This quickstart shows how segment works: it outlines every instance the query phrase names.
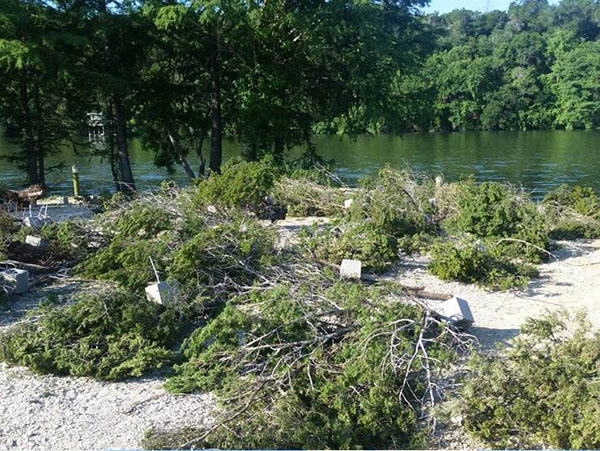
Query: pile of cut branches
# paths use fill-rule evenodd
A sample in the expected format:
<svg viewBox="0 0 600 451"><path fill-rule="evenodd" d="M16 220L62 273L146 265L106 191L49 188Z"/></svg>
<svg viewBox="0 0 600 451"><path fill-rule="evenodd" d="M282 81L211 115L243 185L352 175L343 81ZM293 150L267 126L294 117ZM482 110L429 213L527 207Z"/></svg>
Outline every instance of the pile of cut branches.
<svg viewBox="0 0 600 451"><path fill-rule="evenodd" d="M438 380L459 353L468 347L469 337L440 322L432 314L409 299L401 288L388 284L367 287L361 284L339 282L321 272L304 273L307 268L296 267L288 280L271 289L234 298L224 310L203 329L198 329L183 345L186 362L176 367L175 376L168 380L167 387L175 392L212 391L217 393L226 409L213 427L203 430L151 431L144 445L150 448L400 448L425 445L428 428L422 425L428 409L440 399L441 389Z"/></svg>

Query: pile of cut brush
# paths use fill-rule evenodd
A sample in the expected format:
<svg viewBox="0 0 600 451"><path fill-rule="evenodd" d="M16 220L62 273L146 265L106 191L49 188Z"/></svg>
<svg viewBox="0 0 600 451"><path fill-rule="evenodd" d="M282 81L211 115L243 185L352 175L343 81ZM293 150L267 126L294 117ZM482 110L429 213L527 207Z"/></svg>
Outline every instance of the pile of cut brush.
<svg viewBox="0 0 600 451"><path fill-rule="evenodd" d="M117 196L106 203L106 211L87 221L46 225L38 232L50 245L34 262L69 271L70 276L98 280L104 287L93 293L79 293L69 305L45 303L0 338L0 360L25 365L37 371L113 380L140 375L165 367L172 369L165 386L175 392L213 391L223 401L222 417L208 430L150 431L146 447L287 448L426 447L430 431L435 428L434 407L443 396L442 381L472 341L468 335L445 323L420 303L412 291L391 282L340 281L337 267L343 259L360 259L368 272L385 272L410 252L430 253L430 271L442 277L498 288L523 287L537 271L530 265L552 257L551 238L567 231L578 236L598 236L598 200L592 191L564 187L537 206L523 191L497 183L439 183L413 173L386 168L355 190L347 190L321 172L285 171L262 162L231 161L217 174L184 191L167 184L157 193L128 198ZM297 214L327 215L333 219L329 225L303 229L295 243L280 247L277 226L259 221L267 198ZM10 259L31 230L18 225L2 218L2 251ZM148 302L145 290L158 277L174 291L167 304Z"/></svg>

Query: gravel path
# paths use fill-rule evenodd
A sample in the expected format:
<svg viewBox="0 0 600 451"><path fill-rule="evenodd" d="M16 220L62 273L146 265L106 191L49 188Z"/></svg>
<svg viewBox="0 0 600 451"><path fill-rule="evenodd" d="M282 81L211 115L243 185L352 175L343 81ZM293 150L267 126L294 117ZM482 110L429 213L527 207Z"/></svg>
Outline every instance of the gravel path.
<svg viewBox="0 0 600 451"><path fill-rule="evenodd" d="M9 368L4 364L0 364L0 419L0 449L53 449L85 450L92 449L136 449L146 430L152 427L174 429L179 427L207 425L212 421L211 413L214 408L214 400L208 395L189 395L177 396L169 394L162 388L163 380L150 378L114 383L104 383L85 378L60 377L35 375L23 368Z"/></svg>
<svg viewBox="0 0 600 451"><path fill-rule="evenodd" d="M421 257L406 259L404 263L391 277L408 286L424 286L429 291L452 294L467 300L474 315L475 324L470 332L477 336L483 348L491 349L499 342L505 342L518 334L520 326L530 317L540 317L544 312L562 309L573 312L585 309L594 328L600 329L600 249L600 240L580 240L568 242L561 242L562 248L554 253L559 259L539 266L540 278L532 280L525 291L490 292L473 285L467 285L455 282L444 282L426 272L427 259Z"/></svg>

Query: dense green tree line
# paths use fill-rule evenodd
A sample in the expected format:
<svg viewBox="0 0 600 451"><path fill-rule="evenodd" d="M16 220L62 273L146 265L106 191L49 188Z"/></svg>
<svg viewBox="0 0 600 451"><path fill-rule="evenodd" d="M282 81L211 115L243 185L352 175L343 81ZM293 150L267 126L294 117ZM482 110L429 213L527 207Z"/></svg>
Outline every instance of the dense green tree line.
<svg viewBox="0 0 600 451"><path fill-rule="evenodd" d="M413 123L415 129L456 130L484 129L489 130L519 130L553 128L595 128L600 126L600 20L600 3L595 0L563 0L555 5L549 5L546 0L522 0L512 3L507 12L495 11L487 13L459 10L441 16L433 15L426 18L438 35L436 51L427 57L411 93L413 97L427 98L428 102L422 102L421 122Z"/></svg>
<svg viewBox="0 0 600 451"><path fill-rule="evenodd" d="M247 157L255 160L269 153L282 162L287 148L300 145L307 149L307 162L314 158L313 133L357 134L436 130L505 130L555 128L597 128L600 124L600 3L596 0L564 0L553 6L545 0L518 0L506 11L482 13L465 10L427 15L421 11L427 0L55 0L6 0L0 3L0 118L6 131L14 133L22 150L8 157L27 173L28 184L45 183L46 158L65 139L85 131L85 112L102 111L107 125L106 141L92 150L107 156L118 191L135 189L128 148L128 138L136 134L152 152L157 165L169 168L181 165L190 178L204 174L206 165L216 172L222 163L222 136L233 136L245 145ZM200 167L192 168L186 159L191 152L199 155Z"/></svg>

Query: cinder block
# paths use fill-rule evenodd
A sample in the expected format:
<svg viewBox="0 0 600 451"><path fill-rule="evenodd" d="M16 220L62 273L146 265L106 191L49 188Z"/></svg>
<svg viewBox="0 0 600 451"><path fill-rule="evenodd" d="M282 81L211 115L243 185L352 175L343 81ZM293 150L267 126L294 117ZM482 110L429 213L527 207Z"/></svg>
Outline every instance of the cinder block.
<svg viewBox="0 0 600 451"><path fill-rule="evenodd" d="M349 209L353 204L354 203L354 199L348 199L344 201L344 205L345 209Z"/></svg>
<svg viewBox="0 0 600 451"><path fill-rule="evenodd" d="M463 299L457 297L453 297L448 300L443 302L434 309L435 312L439 314L442 319L458 328L465 330L472 326L474 319L470 308L467 302Z"/></svg>
<svg viewBox="0 0 600 451"><path fill-rule="evenodd" d="M165 305L174 301L178 291L165 282L161 282L150 285L145 288L146 296L148 301L163 305Z"/></svg>
<svg viewBox="0 0 600 451"><path fill-rule="evenodd" d="M26 244L32 247L36 248L40 250L44 250L48 248L49 244L49 242L45 239L40 237L36 237L31 235L27 235L25 241Z"/></svg>
<svg viewBox="0 0 600 451"><path fill-rule="evenodd" d="M360 260L354 260L344 259L340 267L340 277L343 279L361 279L362 273L362 264Z"/></svg>
<svg viewBox="0 0 600 451"><path fill-rule="evenodd" d="M8 285L9 291L18 294L23 293L27 291L29 287L29 273L27 270L17 269L8 269L0 272L0 279L4 285Z"/></svg>

